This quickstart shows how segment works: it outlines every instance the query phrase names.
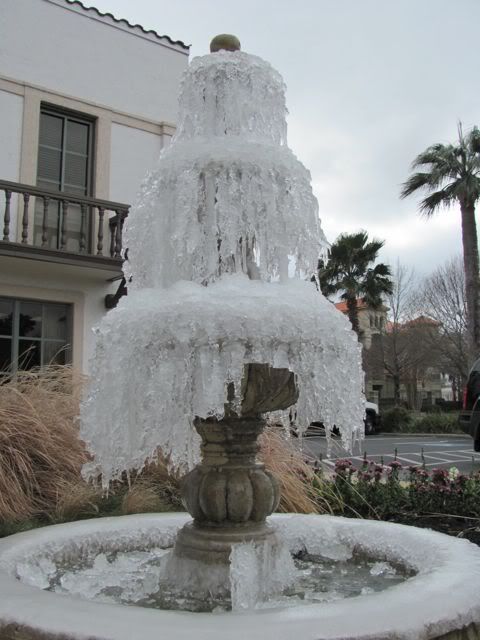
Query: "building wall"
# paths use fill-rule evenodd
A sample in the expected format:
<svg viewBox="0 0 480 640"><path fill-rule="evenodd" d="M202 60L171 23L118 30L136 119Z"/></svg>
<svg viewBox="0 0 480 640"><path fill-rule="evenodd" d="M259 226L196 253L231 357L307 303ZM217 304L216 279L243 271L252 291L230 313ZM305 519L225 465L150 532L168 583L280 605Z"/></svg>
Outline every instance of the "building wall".
<svg viewBox="0 0 480 640"><path fill-rule="evenodd" d="M111 164L110 175L110 183L109 187L110 193L115 194L114 199L122 202L135 203L139 187L147 171L155 166L164 143L163 138L149 131L142 131L133 127L121 124L113 123L111 130L111 157L119 160Z"/></svg>
<svg viewBox="0 0 480 640"><path fill-rule="evenodd" d="M112 290L112 285L101 278L95 270L86 269L80 270L76 267L62 265L61 269L55 264L44 262L26 261L15 258L2 257L0 261L0 296L47 302L59 302L71 304L73 308L73 344L72 363L76 368L86 371L93 352L93 329L100 321L105 312L104 299L105 294ZM34 268L28 262L34 263Z"/></svg>
<svg viewBox="0 0 480 640"><path fill-rule="evenodd" d="M38 142L41 104L46 104L80 113L95 119L95 138L93 196L132 205L143 177L156 163L160 151L174 133L180 77L188 62L188 50L123 23L61 0L4 0L0 6L0 179L35 185L37 180ZM106 293L114 293L120 283L111 281L112 273L87 268L2 257L0 261L0 295L74 304L74 365L86 370L93 347L92 327L98 323L105 312L104 299ZM21 240L21 207L14 196L11 203L11 241ZM32 241L34 204L33 197L30 202L29 241ZM3 229L4 193L0 192L0 225Z"/></svg>
<svg viewBox="0 0 480 640"><path fill-rule="evenodd" d="M158 122L163 121L171 123L176 122L178 78L185 67L188 52L137 29L133 30L107 17L101 18L92 11L87 12L79 6L69 5L63 0L3 0L0 5L1 74L37 86L47 87L54 92L73 97L82 97L85 101L106 106L116 111Z"/></svg>
<svg viewBox="0 0 480 640"><path fill-rule="evenodd" d="M20 171L23 107L23 97L9 92L0 90L0 139L1 143L0 150L0 177L6 180L15 181L19 181ZM11 228L16 230L17 224L17 197L13 196L11 202ZM4 201L3 193L0 196L0 212L3 212L3 205Z"/></svg>

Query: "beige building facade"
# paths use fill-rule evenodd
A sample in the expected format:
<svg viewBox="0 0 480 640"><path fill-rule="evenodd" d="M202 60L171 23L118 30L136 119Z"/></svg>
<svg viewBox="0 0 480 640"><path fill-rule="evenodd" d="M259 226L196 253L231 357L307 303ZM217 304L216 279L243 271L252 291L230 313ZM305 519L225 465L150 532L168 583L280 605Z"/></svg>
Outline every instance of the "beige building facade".
<svg viewBox="0 0 480 640"><path fill-rule="evenodd" d="M122 275L122 228L144 175L154 166L161 151L174 133L179 82L188 62L189 46L87 7L76 0L6 0L0 4L0 276L0 369L5 371L57 362L69 362L86 372L93 347L93 329L106 311L105 296L116 292Z"/></svg>

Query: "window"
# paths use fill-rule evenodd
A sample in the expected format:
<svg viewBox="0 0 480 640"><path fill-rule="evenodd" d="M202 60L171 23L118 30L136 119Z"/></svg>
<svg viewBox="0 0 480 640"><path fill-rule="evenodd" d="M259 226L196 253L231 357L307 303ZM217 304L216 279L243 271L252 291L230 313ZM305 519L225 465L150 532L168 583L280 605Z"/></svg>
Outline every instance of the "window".
<svg viewBox="0 0 480 640"><path fill-rule="evenodd" d="M92 120L65 112L57 111L50 107L42 106L40 116L38 160L37 169L37 186L41 188L68 193L79 196L91 195L92 177L92 161L94 124ZM69 203L67 218L63 221L64 213L60 203L52 201L49 205L45 231L43 227L43 200L37 197L35 212L34 244L53 249L60 249L62 225L66 229L66 250L75 252L80 250L80 231L81 221L80 206ZM90 220L88 220L87 238L90 239Z"/></svg>
<svg viewBox="0 0 480 640"><path fill-rule="evenodd" d="M71 305L8 298L0 297L0 371L14 372L18 369L26 370L35 367L51 364L65 364L71 361Z"/></svg>

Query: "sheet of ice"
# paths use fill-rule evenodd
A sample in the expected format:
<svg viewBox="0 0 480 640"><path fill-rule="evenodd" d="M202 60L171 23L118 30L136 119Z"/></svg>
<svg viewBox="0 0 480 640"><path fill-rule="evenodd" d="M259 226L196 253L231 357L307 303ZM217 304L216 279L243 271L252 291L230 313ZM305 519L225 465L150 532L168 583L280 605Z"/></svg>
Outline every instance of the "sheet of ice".
<svg viewBox="0 0 480 640"><path fill-rule="evenodd" d="M294 582L297 575L297 571L288 547L282 542L274 546L267 541L262 544L239 544L233 546L230 558L230 583L232 610L237 611L252 609L268 600L270 596L281 593Z"/></svg>

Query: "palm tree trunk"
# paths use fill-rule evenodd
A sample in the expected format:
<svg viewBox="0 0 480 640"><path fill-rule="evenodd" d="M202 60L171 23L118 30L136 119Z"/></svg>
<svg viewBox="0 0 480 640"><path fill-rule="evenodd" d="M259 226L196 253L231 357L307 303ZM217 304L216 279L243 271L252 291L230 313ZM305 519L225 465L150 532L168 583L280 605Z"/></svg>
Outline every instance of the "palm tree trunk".
<svg viewBox="0 0 480 640"><path fill-rule="evenodd" d="M352 329L359 335L359 325L358 316L357 301L356 296L349 296L346 301L347 304L348 316L352 325Z"/></svg>
<svg viewBox="0 0 480 640"><path fill-rule="evenodd" d="M477 234L475 218L475 210L474 203L460 202L461 209L462 231L463 252L465 279L467 314L467 324L470 342L470 349L469 358L471 362L480 356L480 291L479 258Z"/></svg>

